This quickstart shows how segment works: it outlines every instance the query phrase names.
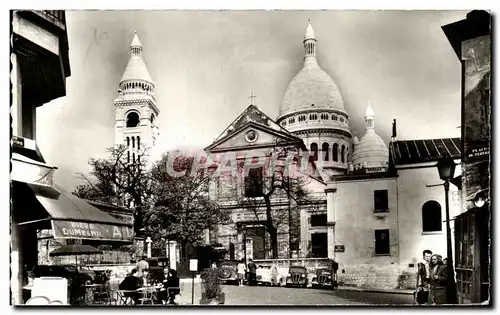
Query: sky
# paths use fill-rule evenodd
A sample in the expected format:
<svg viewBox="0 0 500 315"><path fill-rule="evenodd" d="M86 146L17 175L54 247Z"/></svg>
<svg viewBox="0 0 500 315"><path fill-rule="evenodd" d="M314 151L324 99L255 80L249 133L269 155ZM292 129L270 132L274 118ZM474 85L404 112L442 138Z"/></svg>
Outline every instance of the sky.
<svg viewBox="0 0 500 315"><path fill-rule="evenodd" d="M397 119L398 139L421 139L460 136L460 63L441 29L445 25L465 18L467 11L66 11L71 75L67 80L67 95L37 108L37 142L47 162L58 167L55 178L59 185L71 191L80 183L77 172L89 173L88 160L93 157L106 157L106 148L113 146L115 118L113 100L117 95L117 87L129 58L129 45L136 30L144 48L143 57L156 86L156 97L159 110L159 132L153 155L175 149L201 149L209 145L250 103L250 92L257 96L253 102L272 118L276 118L287 85L303 65L303 36L309 17L316 34L318 63L339 86L350 121L351 131L360 138L364 132L364 111L370 101L376 115L375 122L376 131L388 143L390 139L393 119Z"/></svg>

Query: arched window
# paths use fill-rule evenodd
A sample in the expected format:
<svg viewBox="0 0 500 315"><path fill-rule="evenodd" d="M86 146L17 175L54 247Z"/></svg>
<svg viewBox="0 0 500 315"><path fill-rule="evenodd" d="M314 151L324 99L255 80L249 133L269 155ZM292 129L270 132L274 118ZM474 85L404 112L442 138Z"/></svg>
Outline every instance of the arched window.
<svg viewBox="0 0 500 315"><path fill-rule="evenodd" d="M332 115L332 119L335 121L337 121L338 120L338 116L336 115Z"/></svg>
<svg viewBox="0 0 500 315"><path fill-rule="evenodd" d="M341 163L345 163L345 147L346 146L342 145L341 150Z"/></svg>
<svg viewBox="0 0 500 315"><path fill-rule="evenodd" d="M310 146L310 150L311 158L313 161L317 161L318 157L318 144L316 143L312 143Z"/></svg>
<svg viewBox="0 0 500 315"><path fill-rule="evenodd" d="M442 231L442 214L441 207L439 203L433 200L425 202L422 208L422 224L423 232L431 232Z"/></svg>
<svg viewBox="0 0 500 315"><path fill-rule="evenodd" d="M325 142L325 143L322 144L323 160L325 161L329 161L329 144Z"/></svg>
<svg viewBox="0 0 500 315"><path fill-rule="evenodd" d="M128 137L126 137L127 147L130 147L130 138Z"/></svg>
<svg viewBox="0 0 500 315"><path fill-rule="evenodd" d="M140 138L138 135L137 140L137 149L140 149Z"/></svg>
<svg viewBox="0 0 500 315"><path fill-rule="evenodd" d="M135 148L135 137L132 137L132 148Z"/></svg>
<svg viewBox="0 0 500 315"><path fill-rule="evenodd" d="M139 123L139 116L136 112L132 112L127 115L127 119L126 126L129 128L133 127L137 127Z"/></svg>
<svg viewBox="0 0 500 315"><path fill-rule="evenodd" d="M309 120L317 120L317 114L310 114L309 116Z"/></svg>
<svg viewBox="0 0 500 315"><path fill-rule="evenodd" d="M332 161L337 162L338 162L338 145L336 142L334 145L333 143L332 154Z"/></svg>

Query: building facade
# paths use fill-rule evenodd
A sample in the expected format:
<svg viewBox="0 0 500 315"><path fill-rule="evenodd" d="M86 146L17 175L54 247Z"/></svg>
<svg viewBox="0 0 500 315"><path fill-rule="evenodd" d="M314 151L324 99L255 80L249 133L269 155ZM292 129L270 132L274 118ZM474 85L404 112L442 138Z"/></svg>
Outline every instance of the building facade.
<svg viewBox="0 0 500 315"><path fill-rule="evenodd" d="M66 95L66 78L70 76L70 71L65 11L11 11L12 30L11 35L11 90L12 94L11 115L11 204L10 219L11 294L11 303L16 306L27 301L23 289L27 282L27 273L39 264L38 242L37 238L39 231L50 230L51 237L64 243L70 239L92 239L129 242L133 235L130 225L111 216L66 191L54 183L53 175L57 167L47 164L36 144L36 108L55 99Z"/></svg>
<svg viewBox="0 0 500 315"><path fill-rule="evenodd" d="M491 296L492 259L491 242L491 199L490 195L491 177L491 92L492 59L491 16L487 11L472 11L467 14L466 19L449 24L442 27L460 62L462 69L462 122L461 126L463 154L462 162L463 174L461 182L463 213L455 218L456 231L455 236L455 263L458 303L465 304L491 302Z"/></svg>
<svg viewBox="0 0 500 315"><path fill-rule="evenodd" d="M155 92L155 85L150 75L142 56L143 52L143 47L136 32L129 47L130 57L122 77L119 83L118 96L114 101L115 109L115 146L123 145L127 147L127 162L134 163L139 156L144 154L144 149L151 149L155 144L156 139L159 134L158 127L159 110L156 103Z"/></svg>
<svg viewBox="0 0 500 315"><path fill-rule="evenodd" d="M283 268L292 264L302 264L314 271L330 259L335 259L339 264L338 283L359 287L384 288L410 288L415 286L415 267L425 248L446 255L445 227L443 222L445 201L443 188L427 186L441 183L435 163L443 156L449 153L457 162L461 159L460 139L396 140L396 134L388 145L376 132L375 106L368 104L365 113L365 133L360 139L353 137L349 127L348 117L340 90L333 80L319 65L316 55L317 41L314 31L309 23L304 36L304 66L291 81L285 92L276 123L254 105L250 105L206 150L211 156L223 153L234 156L250 169L228 178L221 177L211 188L211 196L232 213L233 223L219 227L210 233L211 242L225 245L230 259L252 258L264 263L278 260ZM283 220L278 232L278 255L273 255L265 204L261 196L253 197L247 188L257 179L263 182L260 189L266 192L270 179L265 170L254 165L260 159L275 155L291 144L302 158L299 164L309 164L298 173L300 184L307 192L307 202L296 202L285 192L272 196L270 208L275 216L282 214ZM456 187L452 187L452 214L460 214L460 194ZM219 167L227 164L219 160ZM309 154L304 161L304 153Z"/></svg>

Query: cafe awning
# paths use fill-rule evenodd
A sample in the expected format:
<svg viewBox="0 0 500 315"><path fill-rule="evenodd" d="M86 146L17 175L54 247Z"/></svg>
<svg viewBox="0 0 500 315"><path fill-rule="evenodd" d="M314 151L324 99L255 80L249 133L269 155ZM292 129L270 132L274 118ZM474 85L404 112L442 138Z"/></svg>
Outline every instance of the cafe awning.
<svg viewBox="0 0 500 315"><path fill-rule="evenodd" d="M134 233L131 224L117 219L105 212L91 205L84 200L75 196L56 185L51 186L38 184L13 181L12 190L16 221L21 226L27 226L31 224L39 225L44 222L46 227L52 228L54 238L59 239L81 239L110 241L133 242ZM48 220L51 225L46 225Z"/></svg>

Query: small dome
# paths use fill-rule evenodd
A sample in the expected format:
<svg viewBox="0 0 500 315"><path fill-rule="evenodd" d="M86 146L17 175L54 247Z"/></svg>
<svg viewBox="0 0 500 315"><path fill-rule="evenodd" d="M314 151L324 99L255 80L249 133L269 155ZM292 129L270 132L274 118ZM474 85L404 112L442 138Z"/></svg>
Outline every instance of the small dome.
<svg viewBox="0 0 500 315"><path fill-rule="evenodd" d="M353 156L353 166L362 166L366 168L384 167L388 167L389 157L389 153L388 148L386 144L382 138L376 133L374 129L368 129L354 149Z"/></svg>
<svg viewBox="0 0 500 315"><path fill-rule="evenodd" d="M138 37L136 32L130 45L131 55L122 77L119 83L129 80L134 80L145 81L150 83L154 83L153 82L146 65L142 57L142 45Z"/></svg>
<svg viewBox="0 0 500 315"><path fill-rule="evenodd" d="M375 116L375 114L373 108L372 109L371 104L369 104L365 111L365 117L370 116Z"/></svg>
<svg viewBox="0 0 500 315"><path fill-rule="evenodd" d="M133 39L130 46L133 47L133 46L137 46L142 47L142 45L138 37L137 32L135 32Z"/></svg>
<svg viewBox="0 0 500 315"><path fill-rule="evenodd" d="M311 39L315 39L315 34L314 29L313 29L311 24L309 23L306 29L304 37L304 40Z"/></svg>

